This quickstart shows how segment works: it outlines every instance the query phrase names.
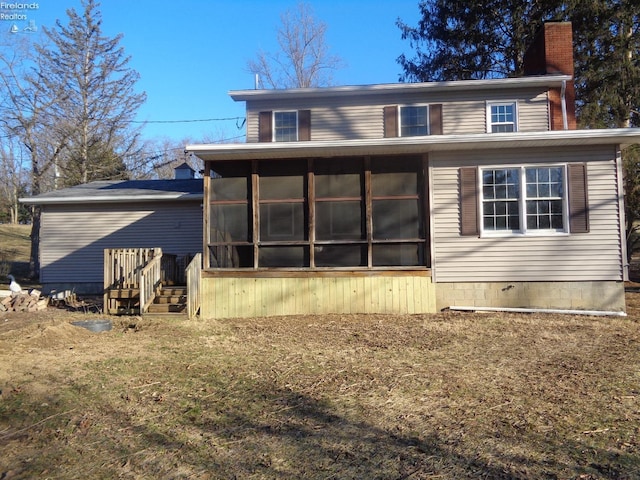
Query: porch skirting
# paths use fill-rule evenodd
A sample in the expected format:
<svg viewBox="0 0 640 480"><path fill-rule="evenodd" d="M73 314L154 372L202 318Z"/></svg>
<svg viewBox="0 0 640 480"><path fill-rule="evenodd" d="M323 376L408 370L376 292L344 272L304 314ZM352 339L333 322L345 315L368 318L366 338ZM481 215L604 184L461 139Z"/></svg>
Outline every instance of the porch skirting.
<svg viewBox="0 0 640 480"><path fill-rule="evenodd" d="M620 281L569 281L551 282L488 282L468 283L462 282L436 283L436 306L438 311L453 306L512 308L555 309L568 310L587 310L621 312L626 312L624 283Z"/></svg>
<svg viewBox="0 0 640 480"><path fill-rule="evenodd" d="M321 314L419 314L436 312L435 289L429 275L398 275L354 276L321 276L251 278L243 277L201 277L201 318L239 318L290 315Z"/></svg>

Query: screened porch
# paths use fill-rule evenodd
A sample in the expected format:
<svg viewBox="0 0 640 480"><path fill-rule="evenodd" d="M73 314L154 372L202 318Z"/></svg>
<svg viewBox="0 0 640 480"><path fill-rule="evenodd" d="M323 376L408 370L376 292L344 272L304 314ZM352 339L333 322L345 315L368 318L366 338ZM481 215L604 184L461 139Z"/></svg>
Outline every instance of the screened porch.
<svg viewBox="0 0 640 480"><path fill-rule="evenodd" d="M205 270L223 272L284 270L304 272L321 271L427 270L430 265L428 225L428 201L426 175L426 155L386 155L382 156L354 156L346 157L207 161L205 171L205 211L206 253L204 263Z"/></svg>

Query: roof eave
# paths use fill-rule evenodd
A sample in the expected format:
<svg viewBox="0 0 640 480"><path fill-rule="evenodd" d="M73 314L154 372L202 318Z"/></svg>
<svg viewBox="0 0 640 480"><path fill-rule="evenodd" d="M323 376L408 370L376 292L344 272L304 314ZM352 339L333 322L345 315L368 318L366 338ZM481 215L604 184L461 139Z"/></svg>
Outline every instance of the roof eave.
<svg viewBox="0 0 640 480"><path fill-rule="evenodd" d="M353 85L334 87L310 88L277 89L232 90L227 92L234 101L245 101L261 99L290 99L333 96L348 96L391 93L396 94L414 92L430 92L464 90L471 88L478 90L512 88L541 87L560 87L564 81L572 81L572 76L568 75L551 74L547 75L510 78L432 82L359 85Z"/></svg>
<svg viewBox="0 0 640 480"><path fill-rule="evenodd" d="M125 195L101 196L53 197L47 197L47 193L39 196L19 198L19 202L28 205L45 205L86 203L93 204L146 202L187 201L195 201L204 199L203 194L197 194L161 195L123 196Z"/></svg>
<svg viewBox="0 0 640 480"><path fill-rule="evenodd" d="M524 133L445 135L418 137L407 137L372 139L270 143L222 144L186 145L186 150L206 161L227 160L278 159L305 157L337 157L354 155L383 154L412 154L439 151L455 151L481 149L487 149L598 145L625 145L640 143L640 129L574 130Z"/></svg>

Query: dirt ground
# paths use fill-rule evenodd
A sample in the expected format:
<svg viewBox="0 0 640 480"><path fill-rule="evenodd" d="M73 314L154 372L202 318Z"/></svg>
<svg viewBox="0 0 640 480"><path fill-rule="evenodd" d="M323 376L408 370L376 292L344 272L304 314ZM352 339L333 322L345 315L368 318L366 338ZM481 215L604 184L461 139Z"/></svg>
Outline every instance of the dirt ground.
<svg viewBox="0 0 640 480"><path fill-rule="evenodd" d="M390 315L264 318L222 322L151 317L112 317L53 309L33 313L0 313L0 480L35 478L194 478L205 479L252 478L385 479L544 478L588 480L640 478L640 293L629 291L627 318L537 315L446 313L429 316L395 317ZM111 318L113 330L97 334L72 325L71 321Z"/></svg>

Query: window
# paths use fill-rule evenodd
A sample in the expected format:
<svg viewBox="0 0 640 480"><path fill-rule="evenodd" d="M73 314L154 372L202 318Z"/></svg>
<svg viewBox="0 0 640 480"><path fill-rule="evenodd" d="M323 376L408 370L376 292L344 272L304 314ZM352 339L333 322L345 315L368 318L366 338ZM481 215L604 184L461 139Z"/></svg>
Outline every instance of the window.
<svg viewBox="0 0 640 480"><path fill-rule="evenodd" d="M286 111L284 112L274 112L274 128L273 133L275 142L289 142L298 140L298 116L297 111Z"/></svg>
<svg viewBox="0 0 640 480"><path fill-rule="evenodd" d="M428 135L428 106L400 106L400 134L402 137L411 136L421 136Z"/></svg>
<svg viewBox="0 0 640 480"><path fill-rule="evenodd" d="M307 141L311 141L311 110L299 110L297 111L281 111L277 112L269 111L260 111L258 114L258 135L257 140L260 142L272 142Z"/></svg>
<svg viewBox="0 0 640 480"><path fill-rule="evenodd" d="M273 163L260 165L258 178L259 186L259 210L258 214L259 234L259 243L258 252L259 264L264 267L282 266L293 267L304 267L308 259L307 222L304 205L306 173L306 169L302 169L296 162L288 161L279 161Z"/></svg>
<svg viewBox="0 0 640 480"><path fill-rule="evenodd" d="M567 232L565 173L565 166L537 166L533 167L503 168L481 169L482 189L482 228L484 232L513 232L522 233L545 232Z"/></svg>
<svg viewBox="0 0 640 480"><path fill-rule="evenodd" d="M493 170L484 170L482 173L483 203L482 201L483 221L483 230L496 231L506 230L515 231L520 230L519 206L520 186L519 188L520 177L520 173L518 169L497 169Z"/></svg>
<svg viewBox="0 0 640 480"><path fill-rule="evenodd" d="M515 102L506 102L504 103L487 103L487 129L489 133L517 132L517 110Z"/></svg>
<svg viewBox="0 0 640 480"><path fill-rule="evenodd" d="M210 199L209 227L210 265L217 268L225 268L248 267L253 266L253 259L252 240L250 224L251 220L249 207L250 177L250 169L247 163L222 162L217 165L215 175L211 178L209 195Z"/></svg>
<svg viewBox="0 0 640 480"><path fill-rule="evenodd" d="M423 157L394 156L390 157L343 157L339 158L255 161L213 162L210 167L216 173L209 176L209 248L208 267L220 269L231 268L357 268L426 266L427 249L424 207Z"/></svg>

